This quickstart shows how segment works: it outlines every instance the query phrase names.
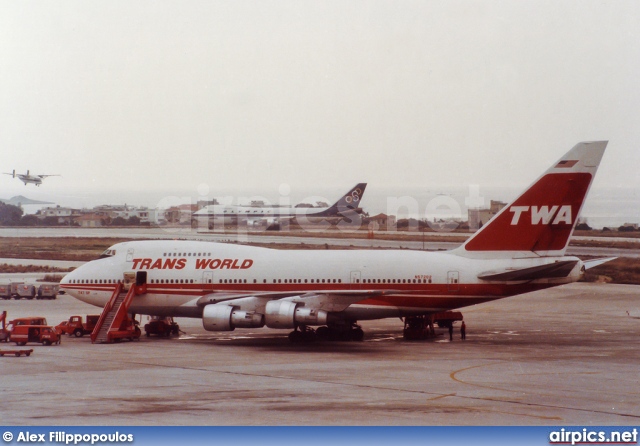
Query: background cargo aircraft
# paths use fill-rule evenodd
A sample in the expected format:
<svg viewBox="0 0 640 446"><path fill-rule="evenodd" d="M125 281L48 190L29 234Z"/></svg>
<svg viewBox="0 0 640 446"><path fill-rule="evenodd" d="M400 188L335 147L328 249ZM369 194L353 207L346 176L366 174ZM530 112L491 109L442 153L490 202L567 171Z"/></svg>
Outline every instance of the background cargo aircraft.
<svg viewBox="0 0 640 446"><path fill-rule="evenodd" d="M27 170L26 174L16 174L16 170L13 170L12 173L3 173L7 175L11 175L14 178L18 177L25 185L30 184L34 184L37 186L41 185L43 179L52 176L61 176L59 175L31 175L29 170Z"/></svg>
<svg viewBox="0 0 640 446"><path fill-rule="evenodd" d="M162 316L201 317L206 330L221 331L264 326L279 329L292 329L291 339L307 338L315 325L317 335L338 338L362 339L363 333L356 321L392 317L417 317L574 282L580 278L585 268L603 262L584 263L578 258L564 255L584 201L608 142L581 142L555 163L523 193L486 224L460 247L448 252L381 250L293 251L195 241L138 241L121 243L111 246L100 259L89 262L67 275L60 287L79 300L102 307L113 297L120 296L125 277L136 278L127 295L130 301L129 312Z"/></svg>
<svg viewBox="0 0 640 446"><path fill-rule="evenodd" d="M283 221L296 218L301 219L301 223L312 222L333 217L348 217L359 210L359 205L362 199L367 183L359 183L351 189L330 207L300 208L265 206L207 205L193 214L196 220L210 227L217 224L231 224L245 222L251 225L262 224L277 224Z"/></svg>

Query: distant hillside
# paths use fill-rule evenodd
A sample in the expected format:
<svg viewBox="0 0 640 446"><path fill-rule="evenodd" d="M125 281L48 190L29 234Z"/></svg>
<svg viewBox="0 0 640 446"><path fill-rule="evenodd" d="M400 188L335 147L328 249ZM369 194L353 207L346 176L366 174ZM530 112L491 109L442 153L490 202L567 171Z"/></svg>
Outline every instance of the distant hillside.
<svg viewBox="0 0 640 446"><path fill-rule="evenodd" d="M10 199L0 199L0 202L16 206L25 205L49 204L54 204L53 202L39 201L30 199L21 195L15 196Z"/></svg>

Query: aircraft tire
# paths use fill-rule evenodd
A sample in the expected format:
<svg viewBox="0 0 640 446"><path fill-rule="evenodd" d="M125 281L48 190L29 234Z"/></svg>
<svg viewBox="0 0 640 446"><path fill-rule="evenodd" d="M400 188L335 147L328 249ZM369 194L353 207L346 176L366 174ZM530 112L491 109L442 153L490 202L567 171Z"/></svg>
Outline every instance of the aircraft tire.
<svg viewBox="0 0 640 446"><path fill-rule="evenodd" d="M318 339L324 340L328 340L330 336L330 329L326 326L321 326L316 329L316 335Z"/></svg>
<svg viewBox="0 0 640 446"><path fill-rule="evenodd" d="M363 341L364 337L364 333L361 327L356 327L351 330L351 340L359 342Z"/></svg>

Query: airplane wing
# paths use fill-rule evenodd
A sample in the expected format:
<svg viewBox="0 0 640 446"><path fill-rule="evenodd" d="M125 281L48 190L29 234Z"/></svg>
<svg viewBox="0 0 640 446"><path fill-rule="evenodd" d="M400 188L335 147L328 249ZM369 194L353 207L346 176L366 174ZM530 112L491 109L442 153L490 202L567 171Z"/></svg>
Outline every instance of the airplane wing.
<svg viewBox="0 0 640 446"><path fill-rule="evenodd" d="M303 293L297 292L257 293L244 293L240 294L218 293L214 293L203 296L197 300L197 306L205 306L210 304L225 303L233 304L232 301L247 298L253 298L264 299L265 301L276 300L282 300L302 303L306 306L330 312L342 311L352 304L365 299L369 297L394 293L394 290L324 290L320 291L308 291Z"/></svg>
<svg viewBox="0 0 640 446"><path fill-rule="evenodd" d="M336 292L327 291L306 293L301 295L284 298L283 300L304 304L304 306L328 312L339 312L344 310L353 304L369 297L393 293L391 290L382 291L374 290L363 291L359 290L353 292L341 290Z"/></svg>
<svg viewBox="0 0 640 446"><path fill-rule="evenodd" d="M36 176L43 179L45 178L53 176L62 176L58 174L50 174L48 175L38 175Z"/></svg>
<svg viewBox="0 0 640 446"><path fill-rule="evenodd" d="M497 281L520 281L540 279L566 277L572 270L578 262L578 260L567 260L533 267L518 269L506 269L498 271L489 271L479 274L478 278L482 280Z"/></svg>

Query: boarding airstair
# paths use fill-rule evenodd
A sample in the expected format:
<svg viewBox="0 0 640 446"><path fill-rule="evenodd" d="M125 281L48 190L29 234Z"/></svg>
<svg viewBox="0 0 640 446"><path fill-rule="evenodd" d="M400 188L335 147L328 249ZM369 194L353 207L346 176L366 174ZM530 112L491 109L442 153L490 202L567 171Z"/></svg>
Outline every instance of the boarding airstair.
<svg viewBox="0 0 640 446"><path fill-rule="evenodd" d="M91 339L92 343L110 343L125 338L132 340L140 337L140 330L129 316L128 311L134 296L136 295L136 286L130 286L127 291L122 283L118 283L110 299L106 305L91 335Z"/></svg>

